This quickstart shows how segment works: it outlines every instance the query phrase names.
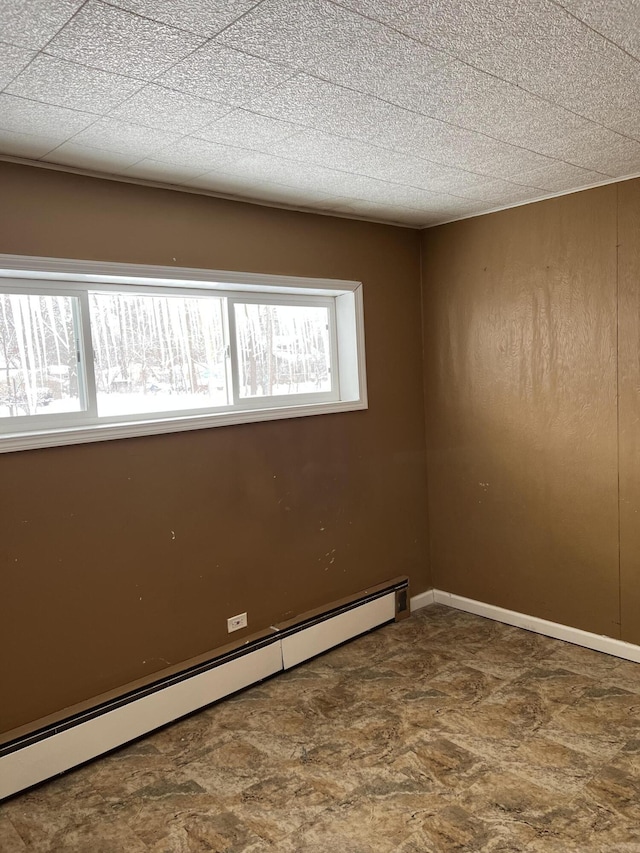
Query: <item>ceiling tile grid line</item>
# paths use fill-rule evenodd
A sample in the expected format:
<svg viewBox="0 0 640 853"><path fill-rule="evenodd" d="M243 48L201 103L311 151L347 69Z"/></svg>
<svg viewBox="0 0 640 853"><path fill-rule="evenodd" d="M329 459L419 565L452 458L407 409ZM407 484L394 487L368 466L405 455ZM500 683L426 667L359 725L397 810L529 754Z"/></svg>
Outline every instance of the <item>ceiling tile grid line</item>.
<svg viewBox="0 0 640 853"><path fill-rule="evenodd" d="M489 140L500 143L506 142L499 137L478 130L468 126L453 123L433 115L422 112L418 112L402 106L388 100L374 96L370 96L381 102L393 107L397 107L408 112L431 120L454 129L461 130L484 137ZM308 75L319 81L358 94L367 94L346 86L343 86L313 75ZM536 149L509 142L510 143L504 143L524 151L546 157L544 153ZM625 136L609 128L604 128L616 136ZM567 165L574 166L579 165L568 160L563 160ZM592 122L588 119L583 119L597 126L601 126L596 122ZM629 137L625 137L630 139L634 142L639 141ZM580 119L585 117L578 116Z"/></svg>
<svg viewBox="0 0 640 853"><path fill-rule="evenodd" d="M253 11L256 7L255 5L254 7L248 11ZM103 1L102 5L108 5L110 4L105 4ZM578 164L572 163L569 164L572 165L576 165ZM244 14L249 14L249 12L248 12ZM495 137L489 137L492 138L497 138ZM258 5L262 5L260 4L255 4ZM527 149L530 150L534 150L532 149ZM231 26L231 25L232 24L228 25Z"/></svg>
<svg viewBox="0 0 640 853"><path fill-rule="evenodd" d="M539 92L528 89L520 83L516 84L512 81L454 52L448 52L450 58L465 65L469 68L507 84L514 85L519 89L553 106L560 106L577 116L590 121L595 121L592 117L586 116L566 105L560 104L556 101L549 99ZM603 36L596 30L590 27L582 20L572 14L571 17L604 41L608 41L612 46L624 53L632 60L638 62L637 58L623 49L619 44ZM406 30L403 30L392 25L391 21L387 20L382 23L394 31L421 44L430 44L430 42L419 39ZM377 19L368 15L360 9L356 11L344 0L325 0L341 8L347 8L373 21ZM553 0L548 0L563 12L569 14L566 8ZM629 138L636 140L639 138L631 135ZM438 49L447 52L441 45Z"/></svg>
<svg viewBox="0 0 640 853"><path fill-rule="evenodd" d="M540 101L544 103L551 103L546 100L535 93L530 93L534 97L539 98ZM482 132L463 125L456 124L452 126L457 126L462 127L465 129L474 130L474 132ZM571 162L570 160L567 160L568 164L574 166L579 166L579 164ZM508 81L501 81L508 85L513 85ZM611 131L620 135L625 135L618 133L620 132L615 130ZM495 139L499 139L499 137L489 136L489 138ZM360 91L356 89L352 89L352 91ZM387 103L394 103L389 101L384 101ZM482 74L487 72L485 72L480 69ZM585 119L585 121L592 121L589 119ZM328 2L333 2L333 0L328 0ZM443 120L437 118L433 117L437 120ZM535 149L525 149L528 150L537 150ZM251 55L256 56L256 54L248 54ZM487 76L495 76L490 74ZM627 138L633 139L633 137L629 137ZM573 114L578 115L577 112ZM500 77L495 79L501 79ZM568 112L572 112L570 109ZM424 115L426 113L420 113ZM348 87L342 87L345 88L350 88ZM317 79L322 79L321 77ZM383 98L379 100L384 100ZM596 124L598 122L593 122ZM468 66L471 67L473 66ZM329 82L331 81L326 81ZM520 147L522 146L517 146Z"/></svg>
<svg viewBox="0 0 640 853"><path fill-rule="evenodd" d="M60 24L59 28L48 37L43 45L35 49L31 58L28 63L9 80L3 83L3 88L14 83L17 78L28 69L31 64L38 56L55 36L57 35L85 4L88 0L81 0L81 1L71 16ZM4 29L3 36L5 37L10 36L10 32ZM9 44L13 44L12 42L8 42Z"/></svg>
<svg viewBox="0 0 640 853"><path fill-rule="evenodd" d="M118 175L136 170L182 187L199 180L212 189L238 188L240 197L281 202L308 200L309 209L345 208L377 218L385 207L393 221L427 225L597 184L640 172L640 65L636 57L640 43L630 23L640 23L640 10L618 0L603 7L595 0L484 0L392 0L83 0L4 0L0 5L0 33L9 46L0 57L0 154Z"/></svg>
<svg viewBox="0 0 640 853"><path fill-rule="evenodd" d="M572 165L577 165L579 164L571 163L569 164ZM256 8L255 6L249 11L254 11L252 10ZM492 138L497 138L495 137L489 137ZM101 5L105 5L104 3ZM248 11L247 13L244 14L248 14ZM527 149L530 150L532 149Z"/></svg>
<svg viewBox="0 0 640 853"><path fill-rule="evenodd" d="M91 125L87 127L78 131L74 136L67 140L67 142L70 142L74 139L79 136L86 135L87 131L91 132L91 127L94 125ZM113 109L115 110L111 110L110 115L115 116L113 115L117 116L117 110L118 108ZM93 124L98 124L100 120L100 118L99 114L94 114L99 116ZM437 163L437 161L429 161L425 159L425 162L432 162ZM484 176L483 173L470 173L473 174L478 174ZM21 96L26 100L30 100L31 99L24 97L26 96ZM135 98L135 94L138 94L138 92L133 95L132 94L131 98ZM94 147L101 147L97 144L94 144ZM151 127L154 125L147 125L145 126ZM292 131L292 136L295 132L296 131ZM196 131L195 136L197 138L197 132ZM257 150L255 149L248 149L251 150ZM12 94L10 91L8 94ZM88 144L86 142L86 140L84 144ZM8 87L6 88L10 88L12 87ZM51 152L46 152L49 153ZM518 182L513 182L516 183Z"/></svg>
<svg viewBox="0 0 640 853"><path fill-rule="evenodd" d="M207 24L207 32L198 31L197 25L191 28L175 23L176 17L190 9L197 15L199 3L192 0L186 0L186 2L170 2L166 4L169 8L165 9L164 13L154 18L148 13L141 11L147 7L147 0L100 0L105 4L137 15L150 21L163 23L174 28L190 34L205 35L209 38L213 38L251 12L265 1L263 0L231 0L218 5L237 7L238 13L232 12L232 17L228 19L223 10L211 10L219 12L218 22L219 26ZM171 7L176 7L180 10L177 14ZM208 3L206 8L210 7L212 3ZM151 5L155 5L152 0Z"/></svg>
<svg viewBox="0 0 640 853"><path fill-rule="evenodd" d="M145 4L139 0L122 0L119 2L112 0L99 0L102 4L130 14L153 23L160 23L191 36L204 36L204 33L200 32L196 29L182 26L178 23L172 22L166 18L154 17L140 10L145 9ZM250 0L245 10L236 17L233 18L213 33L206 35L206 39L210 39L218 35L245 15L251 12L265 0ZM177 7L182 4L176 3Z"/></svg>
<svg viewBox="0 0 640 853"><path fill-rule="evenodd" d="M502 142L502 140L498 139L495 137L489 136L485 134L481 134L479 135L485 136L489 139L490 139L494 140L498 142ZM127 100L133 98L139 91L140 90L136 90L129 96L130 97L124 100ZM8 85L10 86L5 87L5 91L6 91L10 94L12 94L11 87L13 84ZM117 114L117 111L118 107L116 106L111 110L109 114ZM571 161L563 161L568 163L568 165L574 166L578 166L579 164L569 162ZM435 121L439 121L441 120L428 116L428 118L432 118ZM478 131L471 130L470 132L473 133L478 133ZM531 151L534 149L522 149L527 151ZM436 160L430 162L434 162L438 163L441 161ZM180 90L170 90L173 91L177 92ZM124 78L127 79L136 79L134 78ZM100 115L100 113L96 113L96 115ZM448 123L444 122L442 123L446 124ZM428 158L422 158L426 160ZM515 147L520 147L518 146L512 146ZM541 153L539 152L533 152L536 153ZM164 88L168 88L166 87L161 87ZM464 128L465 130L468 128ZM144 86L141 87L144 88ZM14 88L15 90L15 85ZM202 99L205 100L207 99ZM154 125L149 125L152 126ZM303 126L305 125L300 125Z"/></svg>
<svg viewBox="0 0 640 853"><path fill-rule="evenodd" d="M79 12L89 4L91 4L93 8L106 7L112 5L100 0L85 0L80 7L76 10L74 14L64 25L61 29L65 27L77 16ZM154 75L130 76L127 78L127 75L118 75L128 79L143 81L139 88L143 88L149 81L154 79ZM91 71L95 74L112 74L115 72L110 72L102 71L94 65L84 64L81 66ZM98 112L94 113L99 117L94 123L98 123L99 119L111 111L102 112ZM57 30L59 31L53 35L46 44L47 47L54 40L61 30ZM194 51L206 43L206 39L201 38L197 47L194 47ZM65 142L71 142L78 134L84 132L80 131L66 139ZM126 12L125 14L129 17L142 17L132 13ZM58 58L53 55L47 54L50 58L54 59ZM79 65L75 62L69 62L70 65ZM128 97L132 97L136 92L132 92ZM174 64L178 64L178 62L183 60L177 60ZM8 85L13 85L15 81ZM118 7L113 6L114 10ZM169 70L169 67L163 70ZM51 154L50 150L47 155ZM180 94L184 96L184 92ZM254 6L260 4L254 4ZM22 73L26 70L25 68ZM156 22L150 21L152 23Z"/></svg>
<svg viewBox="0 0 640 853"><path fill-rule="evenodd" d="M567 4L571 0L565 0L565 3L560 0L550 0L557 6L563 10L567 14L574 18L582 24L590 29L599 36L603 38L620 50L627 54L633 61L640 61L640 50L637 55L627 49L624 45L610 37L601 29L589 23L589 21L572 11ZM600 6L607 5L597 0ZM638 43L640 44L640 38Z"/></svg>

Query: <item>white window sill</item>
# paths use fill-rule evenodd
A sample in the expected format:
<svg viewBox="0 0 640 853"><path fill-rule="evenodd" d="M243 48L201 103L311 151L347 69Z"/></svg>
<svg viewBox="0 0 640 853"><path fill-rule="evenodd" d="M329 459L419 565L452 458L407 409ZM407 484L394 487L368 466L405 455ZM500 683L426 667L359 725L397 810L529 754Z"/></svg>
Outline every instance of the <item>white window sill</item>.
<svg viewBox="0 0 640 853"><path fill-rule="evenodd" d="M239 424L346 412L367 409L367 401L356 400L283 407L240 410L230 412L129 422L103 423L96 425L4 434L0 438L0 453L50 447L187 431Z"/></svg>

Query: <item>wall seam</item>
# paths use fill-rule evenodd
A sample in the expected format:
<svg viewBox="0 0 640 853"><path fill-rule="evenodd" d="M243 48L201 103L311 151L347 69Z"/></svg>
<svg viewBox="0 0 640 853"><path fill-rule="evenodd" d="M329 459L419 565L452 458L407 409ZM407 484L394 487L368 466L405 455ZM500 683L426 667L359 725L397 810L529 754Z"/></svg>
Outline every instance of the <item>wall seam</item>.
<svg viewBox="0 0 640 853"><path fill-rule="evenodd" d="M617 463L617 513L618 535L618 619L620 640L623 636L622 615L622 582L621 559L621 495L620 472L620 293L619 270L619 213L620 209L619 194L619 184L616 184L616 441Z"/></svg>
<svg viewBox="0 0 640 853"><path fill-rule="evenodd" d="M425 237L423 232L419 232L419 270L421 337L422 373L423 412L424 422L425 460L426 512L427 550L429 565L429 573L431 588L436 588L434 567L430 517L429 468L428 437L428 422L426 376L425 329L426 315L425 317L424 282L424 249Z"/></svg>

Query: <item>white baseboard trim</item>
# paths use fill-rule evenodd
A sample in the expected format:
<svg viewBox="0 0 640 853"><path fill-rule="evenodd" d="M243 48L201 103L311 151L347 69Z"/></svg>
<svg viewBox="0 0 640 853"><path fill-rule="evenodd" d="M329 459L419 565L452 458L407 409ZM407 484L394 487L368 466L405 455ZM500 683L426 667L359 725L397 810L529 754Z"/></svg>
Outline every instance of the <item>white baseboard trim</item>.
<svg viewBox="0 0 640 853"><path fill-rule="evenodd" d="M433 589L415 595L410 598L410 609L412 613L418 610L431 605L435 602Z"/></svg>
<svg viewBox="0 0 640 853"><path fill-rule="evenodd" d="M481 616L567 642L634 662L640 663L640 646L612 638L525 614L436 589L432 591L434 602Z"/></svg>

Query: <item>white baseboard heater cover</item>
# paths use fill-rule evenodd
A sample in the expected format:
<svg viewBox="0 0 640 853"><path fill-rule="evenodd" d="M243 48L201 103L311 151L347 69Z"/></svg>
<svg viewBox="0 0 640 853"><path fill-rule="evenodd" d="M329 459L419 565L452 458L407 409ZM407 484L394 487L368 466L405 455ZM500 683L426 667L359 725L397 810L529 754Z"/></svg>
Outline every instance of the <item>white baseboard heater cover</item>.
<svg viewBox="0 0 640 853"><path fill-rule="evenodd" d="M396 595L392 593L363 604L353 609L301 629L281 639L282 657L283 666L285 670L297 665L375 627L393 620L396 613Z"/></svg>
<svg viewBox="0 0 640 853"><path fill-rule="evenodd" d="M342 606L334 607L282 630L274 629L273 636L250 643L231 653L137 690L127 695L0 746L0 800L19 792L99 756L279 672L292 667L348 640L393 620L406 610L408 581L402 578Z"/></svg>

